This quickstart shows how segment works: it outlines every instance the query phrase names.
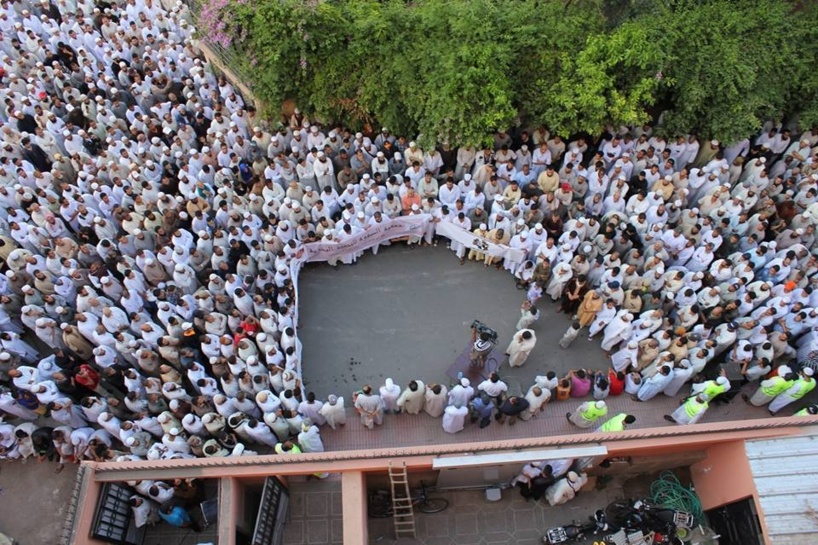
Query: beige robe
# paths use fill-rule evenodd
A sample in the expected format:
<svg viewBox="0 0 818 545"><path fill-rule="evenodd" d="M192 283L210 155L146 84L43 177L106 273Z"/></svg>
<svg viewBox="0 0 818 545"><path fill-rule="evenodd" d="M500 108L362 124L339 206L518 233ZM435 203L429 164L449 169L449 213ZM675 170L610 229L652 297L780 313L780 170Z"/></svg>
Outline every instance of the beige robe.
<svg viewBox="0 0 818 545"><path fill-rule="evenodd" d="M536 336L533 330L528 329L524 329L516 332L506 351L509 355L509 365L512 367L518 367L523 365L536 344ZM522 334L527 331L532 335L530 339L523 339Z"/></svg>
<svg viewBox="0 0 818 545"><path fill-rule="evenodd" d="M596 293L595 291L591 290L585 296L578 309L577 318L581 326L586 327L590 326L596 318L597 313L601 310L604 303L603 298Z"/></svg>
<svg viewBox="0 0 818 545"><path fill-rule="evenodd" d="M412 391L407 387L398 399L397 404L403 412L410 414L419 414L423 408L425 400L425 386L422 381L416 380L418 387L416 391Z"/></svg>
<svg viewBox="0 0 818 545"><path fill-rule="evenodd" d="M441 390L439 394L434 393L431 386L427 386L425 393L424 411L431 416L436 418L442 416L447 404L448 394L448 390L445 385L441 385Z"/></svg>

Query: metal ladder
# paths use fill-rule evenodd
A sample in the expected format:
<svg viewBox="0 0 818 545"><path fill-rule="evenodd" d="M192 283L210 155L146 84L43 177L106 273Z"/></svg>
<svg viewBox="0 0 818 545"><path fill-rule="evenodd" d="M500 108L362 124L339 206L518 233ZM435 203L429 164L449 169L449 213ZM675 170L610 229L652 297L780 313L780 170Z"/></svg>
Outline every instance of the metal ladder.
<svg viewBox="0 0 818 545"><path fill-rule="evenodd" d="M409 487L406 465L404 461L399 467L394 467L390 461L388 470L391 488L391 494L393 510L393 515L396 538L403 536L407 536L412 538L416 538L416 534L413 505L413 502Z"/></svg>

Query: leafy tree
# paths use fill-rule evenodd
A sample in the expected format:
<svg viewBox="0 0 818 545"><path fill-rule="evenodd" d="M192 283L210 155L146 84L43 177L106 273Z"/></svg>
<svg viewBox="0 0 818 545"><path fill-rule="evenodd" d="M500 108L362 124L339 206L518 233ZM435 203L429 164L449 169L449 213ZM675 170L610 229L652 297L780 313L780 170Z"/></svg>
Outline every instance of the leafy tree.
<svg viewBox="0 0 818 545"><path fill-rule="evenodd" d="M205 0L197 23L212 42L231 48L241 73L251 74L253 92L272 108L288 99L318 118L358 128L379 123L401 133L418 134L425 146L448 140L452 145L484 143L495 130L519 124L547 124L564 135L581 131L596 134L608 126L642 124L663 110L661 130L673 135L695 130L703 136L728 142L756 131L767 116L800 115L803 124L818 124L818 72L813 68L818 54L818 7L813 1L796 5L785 0L415 0Z"/></svg>
<svg viewBox="0 0 818 545"><path fill-rule="evenodd" d="M665 74L674 81L665 100L671 105L662 121L669 132L679 134L695 129L707 136L730 142L756 131L766 117L778 114L786 107L790 82L780 77L794 50L793 43L785 38L791 18L791 5L779 0L716 0L705 2L694 0L678 0L660 16L657 22L661 29L664 45L670 57Z"/></svg>
<svg viewBox="0 0 818 545"><path fill-rule="evenodd" d="M563 70L551 91L542 114L558 132L571 133L583 131L597 134L604 126L635 125L645 123L650 117L647 108L655 101L655 94L661 82L659 75L664 63L665 53L650 29L635 22L627 22L609 33L601 33L589 37L584 48L575 54L565 52L560 59Z"/></svg>

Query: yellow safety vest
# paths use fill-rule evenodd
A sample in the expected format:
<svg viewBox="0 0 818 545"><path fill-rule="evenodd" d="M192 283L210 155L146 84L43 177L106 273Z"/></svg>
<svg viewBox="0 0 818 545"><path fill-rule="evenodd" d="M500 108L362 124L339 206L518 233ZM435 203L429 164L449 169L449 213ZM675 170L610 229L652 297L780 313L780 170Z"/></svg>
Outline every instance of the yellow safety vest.
<svg viewBox="0 0 818 545"><path fill-rule="evenodd" d="M816 386L816 381L811 378L806 379L801 377L794 383L801 386L799 390L791 395L795 399L800 399L813 390Z"/></svg>
<svg viewBox="0 0 818 545"><path fill-rule="evenodd" d="M603 417L607 414L607 407L600 409L596 407L595 403L589 406L585 411L581 413L582 418L587 421L591 422Z"/></svg>
<svg viewBox="0 0 818 545"><path fill-rule="evenodd" d="M769 379L773 384L761 387L763 393L768 396L773 397L782 393L791 387L795 382L787 380L780 376L775 376Z"/></svg>
<svg viewBox="0 0 818 545"><path fill-rule="evenodd" d="M623 431L625 426L624 421L627 416L627 413L620 413L609 420L602 425L601 431L606 432L614 432Z"/></svg>
<svg viewBox="0 0 818 545"><path fill-rule="evenodd" d="M705 410L709 407L709 402L699 402L696 397L692 397L686 401L684 405L685 411L688 417L693 418Z"/></svg>
<svg viewBox="0 0 818 545"><path fill-rule="evenodd" d="M707 395L710 400L723 393L727 390L727 387L719 384L716 381L712 380L708 381L703 391Z"/></svg>
<svg viewBox="0 0 818 545"><path fill-rule="evenodd" d="M277 454L298 454L302 453L298 445L294 444L292 445L292 449L288 451L284 451L282 443L278 443L274 449Z"/></svg>

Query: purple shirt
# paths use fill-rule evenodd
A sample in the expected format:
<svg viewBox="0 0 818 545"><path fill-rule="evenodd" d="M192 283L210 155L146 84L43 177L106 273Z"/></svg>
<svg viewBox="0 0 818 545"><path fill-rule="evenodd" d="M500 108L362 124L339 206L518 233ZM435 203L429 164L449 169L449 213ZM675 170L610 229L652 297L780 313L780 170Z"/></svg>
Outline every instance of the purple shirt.
<svg viewBox="0 0 818 545"><path fill-rule="evenodd" d="M590 378L587 377L583 379L580 378L575 375L571 375L571 389L570 396L572 397L579 398L587 396L589 394L592 384Z"/></svg>

